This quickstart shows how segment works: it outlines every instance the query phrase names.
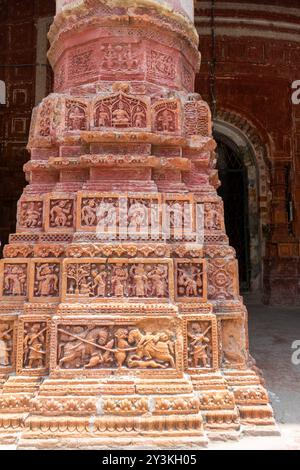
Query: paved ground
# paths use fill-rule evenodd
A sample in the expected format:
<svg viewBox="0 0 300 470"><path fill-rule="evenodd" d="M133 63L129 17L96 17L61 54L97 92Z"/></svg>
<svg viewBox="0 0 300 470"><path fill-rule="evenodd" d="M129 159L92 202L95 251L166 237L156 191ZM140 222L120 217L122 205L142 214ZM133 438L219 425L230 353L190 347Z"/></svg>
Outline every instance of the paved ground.
<svg viewBox="0 0 300 470"><path fill-rule="evenodd" d="M281 432L281 437L263 438L246 438L237 443L216 444L212 448L223 449L300 449L300 365L292 365L292 343L296 340L300 340L300 308L278 308L256 305L253 301L245 299L249 309L249 330L251 355L256 359L257 365L263 372L267 387Z"/></svg>
<svg viewBox="0 0 300 470"><path fill-rule="evenodd" d="M292 365L292 343L296 340L300 340L300 309L290 308L278 308L255 305L254 300L246 299L249 312L249 329L251 354L256 359L257 365L263 372L281 433L280 437L245 438L238 442L217 443L210 446L211 449L249 449L253 450L260 449L271 449L300 450L300 365Z"/></svg>

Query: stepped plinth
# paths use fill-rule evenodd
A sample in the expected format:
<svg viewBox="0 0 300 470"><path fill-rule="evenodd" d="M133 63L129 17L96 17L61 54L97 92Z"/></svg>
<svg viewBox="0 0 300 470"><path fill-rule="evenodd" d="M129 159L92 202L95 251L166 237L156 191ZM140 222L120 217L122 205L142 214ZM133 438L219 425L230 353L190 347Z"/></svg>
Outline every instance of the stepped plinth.
<svg viewBox="0 0 300 470"><path fill-rule="evenodd" d="M55 89L33 112L29 143L31 159L24 167L28 183L18 205L17 230L4 250L0 280L0 442L15 442L19 448L155 446L160 447L206 446L209 439L239 437L242 432L273 433L275 424L267 393L249 355L247 331L247 313L239 293L237 260L225 233L223 203L216 191L219 183L215 166L216 158L209 107L194 90L194 80L200 64L197 35L190 16L193 2L144 0L140 1L83 0L58 2L57 14L49 34L50 46L49 57L55 73Z"/></svg>

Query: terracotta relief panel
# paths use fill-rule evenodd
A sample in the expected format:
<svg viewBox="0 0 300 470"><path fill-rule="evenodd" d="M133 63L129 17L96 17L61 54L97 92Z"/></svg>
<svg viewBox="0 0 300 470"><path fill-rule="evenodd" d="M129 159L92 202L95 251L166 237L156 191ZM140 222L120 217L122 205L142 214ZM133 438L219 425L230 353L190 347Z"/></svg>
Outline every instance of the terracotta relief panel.
<svg viewBox="0 0 300 470"><path fill-rule="evenodd" d="M78 47L71 50L68 54L66 64L67 62L67 75L69 83L87 80L90 76L94 74L96 69L96 57L95 53L96 49L96 44L91 44L88 46Z"/></svg>
<svg viewBox="0 0 300 470"><path fill-rule="evenodd" d="M144 129L149 127L149 106L147 102L139 98L128 95L124 93L120 93L99 99L93 104L94 114L94 124L95 128L99 128L103 127L107 128L126 129L132 128L139 129L143 128Z"/></svg>
<svg viewBox="0 0 300 470"><path fill-rule="evenodd" d="M10 300L24 300L28 295L28 260L24 259L17 259L19 260L9 261L3 260L1 263L1 273L0 277L1 287L1 294L3 299Z"/></svg>
<svg viewBox="0 0 300 470"><path fill-rule="evenodd" d="M175 266L175 300L182 302L206 302L207 298L206 264L205 260L197 259L190 260L188 259L178 259L174 260Z"/></svg>
<svg viewBox="0 0 300 470"><path fill-rule="evenodd" d="M213 315L204 315L190 316L185 316L185 360L186 369L192 373L198 373L210 369L218 369L218 348L217 325L216 317Z"/></svg>
<svg viewBox="0 0 300 470"><path fill-rule="evenodd" d="M38 317L31 316L20 318L19 322L17 351L17 373L20 375L45 375L49 366L49 342L50 338L49 323L49 318L40 314Z"/></svg>
<svg viewBox="0 0 300 470"><path fill-rule="evenodd" d="M11 372L15 368L16 345L17 323L16 318L9 316L2 316L1 314L0 319L0 374L5 374Z"/></svg>
<svg viewBox="0 0 300 470"><path fill-rule="evenodd" d="M239 294L237 260L229 260L218 258L210 259L208 263L208 298L214 300L231 300L236 298Z"/></svg>
<svg viewBox="0 0 300 470"><path fill-rule="evenodd" d="M151 319L138 321L140 319L129 320L117 318L113 321L101 319L90 318L56 319L55 323L52 328L51 341L51 369L56 373L69 371L95 375L100 373L108 375L113 371L124 375L151 372L152 377L154 370L159 375L176 374L176 369L181 368L182 354L177 339L180 335L180 328L173 324L172 320L158 317L155 322Z"/></svg>
<svg viewBox="0 0 300 470"><path fill-rule="evenodd" d="M22 198L18 205L18 218L17 229L20 231L41 231L43 226L43 199L39 197L32 199Z"/></svg>
<svg viewBox="0 0 300 470"><path fill-rule="evenodd" d="M160 232L161 222L161 196L156 194L143 195L133 194L121 196L117 194L102 193L80 193L78 198L77 209L77 229L87 231L97 231L99 239L106 235L115 236L119 235L131 237L152 236L157 238Z"/></svg>
<svg viewBox="0 0 300 470"><path fill-rule="evenodd" d="M75 203L74 198L66 197L66 195L60 196L56 195L46 197L46 205L45 226L46 232L57 231L65 231L63 232L73 231L75 223Z"/></svg>
<svg viewBox="0 0 300 470"><path fill-rule="evenodd" d="M174 298L174 289L172 263L170 260L156 259L141 259L137 258L133 259L92 259L87 258L79 260L64 260L63 285L63 300L84 301L88 300L101 301L109 299L158 299L165 302L169 297Z"/></svg>
<svg viewBox="0 0 300 470"><path fill-rule="evenodd" d="M164 82L172 82L176 79L177 65L176 60L173 53L165 52L158 50L153 49L147 51L147 79L154 80L156 81L160 80Z"/></svg>
<svg viewBox="0 0 300 470"><path fill-rule="evenodd" d="M119 72L128 73L136 73L139 69L141 62L140 48L140 44L125 42L112 42L103 43L100 48L101 52L100 57L100 70L104 72L113 73Z"/></svg>
<svg viewBox="0 0 300 470"><path fill-rule="evenodd" d="M29 300L37 302L57 302L60 298L60 262L55 258L46 259L44 258L37 259L36 258L31 262L30 271L30 277Z"/></svg>
<svg viewBox="0 0 300 470"><path fill-rule="evenodd" d="M208 106L205 102L201 100L200 96L194 95L190 95L190 100L185 103L184 108L184 131L187 136L200 135L206 137L211 136L212 132L211 123L211 114Z"/></svg>
<svg viewBox="0 0 300 470"><path fill-rule="evenodd" d="M119 202L120 196L114 193L103 195L96 193L78 193L77 204L77 230L95 231L98 224L101 224L101 229L105 232L110 233L115 233L117 228L119 227L119 218L120 204Z"/></svg>
<svg viewBox="0 0 300 470"><path fill-rule="evenodd" d="M247 354L247 346L246 331L244 321L241 319L234 320L222 320L222 364L224 367L231 368L244 367L245 365Z"/></svg>
<svg viewBox="0 0 300 470"><path fill-rule="evenodd" d="M181 111L180 102L176 100L161 100L152 105L152 122L153 130L157 132L168 133L178 133L180 130L180 117Z"/></svg>
<svg viewBox="0 0 300 470"><path fill-rule="evenodd" d="M163 204L163 211L162 218L163 230L166 235L172 237L177 237L181 238L185 235L190 236L195 230L195 208L193 195L174 194L164 195Z"/></svg>
<svg viewBox="0 0 300 470"><path fill-rule="evenodd" d="M204 206L204 229L210 231L225 230L223 207L221 203L205 203Z"/></svg>
<svg viewBox="0 0 300 470"><path fill-rule="evenodd" d="M53 104L53 100L49 99L44 99L41 104L39 110L39 112L37 124L37 131L38 137L43 137L48 138L51 136L52 124L53 113L54 109Z"/></svg>
<svg viewBox="0 0 300 470"><path fill-rule="evenodd" d="M88 106L84 103L79 101L73 100L67 100L66 103L65 127L67 131L83 131L88 130L89 124L88 110Z"/></svg>

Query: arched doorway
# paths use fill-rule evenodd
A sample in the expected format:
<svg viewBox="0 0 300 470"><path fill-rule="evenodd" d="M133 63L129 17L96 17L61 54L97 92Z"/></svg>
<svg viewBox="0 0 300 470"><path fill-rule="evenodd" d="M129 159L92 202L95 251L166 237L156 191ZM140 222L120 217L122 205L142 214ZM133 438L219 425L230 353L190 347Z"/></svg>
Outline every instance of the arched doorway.
<svg viewBox="0 0 300 470"><path fill-rule="evenodd" d="M221 183L218 193L222 198L224 203L224 209L226 232L229 238L230 244L235 248L239 264L239 273L240 287L242 291L249 291L251 287L251 274L250 241L249 218L248 172L244 162L242 150L232 141L225 136L216 134L215 138L218 144L217 153L217 166Z"/></svg>

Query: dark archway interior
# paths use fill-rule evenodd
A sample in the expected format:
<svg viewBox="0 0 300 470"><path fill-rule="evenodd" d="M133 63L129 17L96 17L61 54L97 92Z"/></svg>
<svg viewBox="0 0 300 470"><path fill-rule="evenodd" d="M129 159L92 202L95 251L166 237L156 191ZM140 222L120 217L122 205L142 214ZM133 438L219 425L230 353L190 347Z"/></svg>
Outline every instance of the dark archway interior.
<svg viewBox="0 0 300 470"><path fill-rule="evenodd" d="M215 137L218 143L217 154L217 166L221 183L218 193L222 198L224 202L225 221L226 231L230 241L231 246L235 248L239 264L239 271L240 287L242 291L246 291L250 289L251 272L250 257L249 211L248 206L248 180L247 169L244 164L242 152L235 144L225 137L217 135Z"/></svg>

